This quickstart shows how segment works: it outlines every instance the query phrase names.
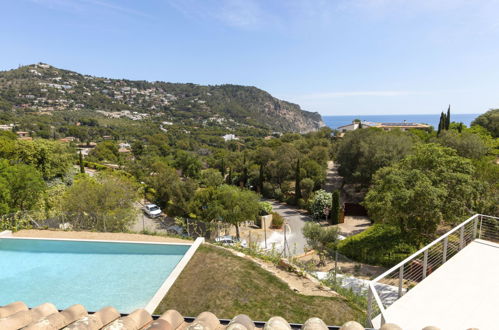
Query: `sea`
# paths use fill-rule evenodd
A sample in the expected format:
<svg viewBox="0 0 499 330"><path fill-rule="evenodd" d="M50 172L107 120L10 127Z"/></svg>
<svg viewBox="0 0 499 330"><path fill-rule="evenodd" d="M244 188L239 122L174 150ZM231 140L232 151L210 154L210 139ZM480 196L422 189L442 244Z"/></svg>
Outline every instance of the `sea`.
<svg viewBox="0 0 499 330"><path fill-rule="evenodd" d="M365 121L385 123L403 123L404 121L414 123L422 123L431 125L437 129L440 117L440 114L400 114L398 115L359 115L337 116L323 116L323 120L327 126L333 129L352 123L353 120L358 119ZM460 122L469 127L473 120L481 114L451 114L451 122Z"/></svg>

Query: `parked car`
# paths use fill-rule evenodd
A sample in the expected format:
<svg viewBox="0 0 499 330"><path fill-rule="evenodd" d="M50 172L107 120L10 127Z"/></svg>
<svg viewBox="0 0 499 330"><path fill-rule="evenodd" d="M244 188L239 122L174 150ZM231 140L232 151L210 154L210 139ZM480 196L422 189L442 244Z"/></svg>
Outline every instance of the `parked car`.
<svg viewBox="0 0 499 330"><path fill-rule="evenodd" d="M184 230L181 226L177 225L171 225L166 229L168 233L170 233L176 235L183 236L187 236Z"/></svg>
<svg viewBox="0 0 499 330"><path fill-rule="evenodd" d="M233 236L229 235L224 235L226 236L220 236L216 238L215 239L216 242L222 244L227 245L231 245L240 244L241 246L246 248L247 247L247 243L246 240L240 240Z"/></svg>
<svg viewBox="0 0 499 330"><path fill-rule="evenodd" d="M146 204L143 208L144 213L148 216L152 218L155 218L160 216L162 212L162 211L157 205L153 204Z"/></svg>

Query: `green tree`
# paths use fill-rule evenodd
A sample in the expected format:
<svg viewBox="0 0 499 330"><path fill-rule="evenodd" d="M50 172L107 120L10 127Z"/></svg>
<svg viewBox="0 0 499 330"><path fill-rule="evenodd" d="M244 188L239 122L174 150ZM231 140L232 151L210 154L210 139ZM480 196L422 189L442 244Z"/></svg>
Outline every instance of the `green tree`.
<svg viewBox="0 0 499 330"><path fill-rule="evenodd" d="M30 210L35 205L41 193L43 192L45 185L40 173L32 166L21 164L15 164L11 165L7 160L0 160L0 213L13 213L11 212Z"/></svg>
<svg viewBox="0 0 499 330"><path fill-rule="evenodd" d="M449 130L441 133L437 140L437 142L445 146L455 149L460 156L468 158L478 159L486 155L490 150L490 149L486 142L486 138L483 138L477 134L474 134L468 131L461 133L457 131L453 130Z"/></svg>
<svg viewBox="0 0 499 330"><path fill-rule="evenodd" d="M184 151L180 149L177 153L175 161L175 167L182 171L182 175L187 177L194 178L198 178L201 170L202 166L201 162L197 156L189 152Z"/></svg>
<svg viewBox="0 0 499 330"><path fill-rule="evenodd" d="M338 190L334 190L332 194L332 200L330 216L331 224L335 225L339 223L340 213L340 194Z"/></svg>
<svg viewBox="0 0 499 330"><path fill-rule="evenodd" d="M139 187L135 182L124 174L112 172L101 172L94 178L84 175L78 177L75 181L72 186L68 188L64 195L62 205L62 209L67 222L71 223L75 229L117 232L123 231L127 231L129 226L137 219L137 213L134 203L137 200Z"/></svg>
<svg viewBox="0 0 499 330"><path fill-rule="evenodd" d="M239 226L242 222L253 220L258 214L260 209L259 202L259 196L255 193L249 190L239 188L234 186L222 185L217 190L217 195L216 197L221 208L220 218L225 222L234 225L236 229L236 234L238 238L240 237Z"/></svg>
<svg viewBox="0 0 499 330"><path fill-rule="evenodd" d="M145 177L145 181L153 190L156 203L165 208L170 216L186 216L189 212L189 204L197 188L197 185L195 181L189 178L182 180L175 169L167 165L166 163L158 161L152 165L152 175Z"/></svg>
<svg viewBox="0 0 499 330"><path fill-rule="evenodd" d="M259 147L254 154L254 162L259 165L259 171L258 188L258 192L262 193L263 189L263 184L265 180L265 173L267 164L275 157L274 152L271 148L267 147Z"/></svg>
<svg viewBox="0 0 499 330"><path fill-rule="evenodd" d="M373 185L369 190L363 203L372 219L377 222L396 224L404 235L414 242L421 243L432 239L438 225L444 221L448 223L455 223L467 217L477 205L481 186L473 177L475 170L470 161L457 155L454 149L442 147L436 144L425 144L416 146L413 154L409 155L398 163L381 169L375 175Z"/></svg>
<svg viewBox="0 0 499 330"><path fill-rule="evenodd" d="M102 161L109 162L114 164L118 163L119 157L119 149L117 143L113 141L104 141L97 144L96 147L91 150L89 154L89 157L94 159L98 161Z"/></svg>
<svg viewBox="0 0 499 330"><path fill-rule="evenodd" d="M498 138L499 136L499 109L492 109L477 117L471 124L471 126L476 126L478 125L485 128L485 129L489 131L494 138Z"/></svg>
<svg viewBox="0 0 499 330"><path fill-rule="evenodd" d="M301 176L300 169L301 171L300 164L300 159L297 159L296 163L295 178L295 200L297 201L302 198L301 191L301 185L300 187L301 181Z"/></svg>
<svg viewBox="0 0 499 330"><path fill-rule="evenodd" d="M69 169L72 165L74 157L73 151L65 145L59 142L40 139L35 140L20 140L16 141L15 148L10 154L4 155L4 157L12 160L19 161L25 164L34 166L42 175L44 179L50 179L63 176Z"/></svg>
<svg viewBox="0 0 499 330"><path fill-rule="evenodd" d="M450 127L450 105L449 103L449 108L447 110L447 115L445 117L445 130L447 130L448 131Z"/></svg>
<svg viewBox="0 0 499 330"><path fill-rule="evenodd" d="M302 230L304 236L307 242L307 246L311 249L315 250L319 257L319 266L325 265L326 257L332 253L335 249L338 241L338 229L335 227L323 227L317 223L307 222Z"/></svg>
<svg viewBox="0 0 499 330"><path fill-rule="evenodd" d="M302 179L300 184L302 189L302 195L305 200L308 200L312 194L315 185L314 180L313 180L309 178L306 178Z"/></svg>
<svg viewBox="0 0 499 330"><path fill-rule="evenodd" d="M85 167L84 165L82 152L80 149L79 154L79 161L80 173L84 174L85 172Z"/></svg>
<svg viewBox="0 0 499 330"><path fill-rule="evenodd" d="M382 131L378 129L368 128L369 129L356 130L348 133L339 143L336 155L336 159L340 165L339 170L339 174L344 177L346 182L351 183L360 183L364 185L369 185L373 175L378 169L392 164L401 159L410 152L413 144L413 140L412 135L406 133L398 130L388 131Z"/></svg>
<svg viewBox="0 0 499 330"><path fill-rule="evenodd" d="M201 171L201 177L200 181L204 186L209 187L216 187L222 184L223 182L223 178L221 174L218 170L210 168L205 170Z"/></svg>

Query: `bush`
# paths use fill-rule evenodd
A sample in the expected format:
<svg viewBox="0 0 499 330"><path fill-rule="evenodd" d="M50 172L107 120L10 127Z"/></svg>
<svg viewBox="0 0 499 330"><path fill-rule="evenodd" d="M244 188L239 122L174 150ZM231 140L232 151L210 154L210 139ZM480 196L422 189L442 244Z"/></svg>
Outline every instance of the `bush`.
<svg viewBox="0 0 499 330"><path fill-rule="evenodd" d="M281 202L283 201L285 197L280 188L276 188L274 191L273 197L279 201Z"/></svg>
<svg viewBox="0 0 499 330"><path fill-rule="evenodd" d="M284 217L282 217L279 213L275 212L271 212L272 216L271 228L276 229L281 229L284 223Z"/></svg>
<svg viewBox="0 0 499 330"><path fill-rule="evenodd" d="M292 206L296 205L297 202L295 196L290 196L288 197L287 197L285 201L286 203L286 204L290 205L294 205Z"/></svg>
<svg viewBox="0 0 499 330"><path fill-rule="evenodd" d="M92 169L99 170L106 170L108 167L105 166L97 163L86 161L84 161L84 166Z"/></svg>
<svg viewBox="0 0 499 330"><path fill-rule="evenodd" d="M309 178L305 178L303 179L302 179L300 184L301 186L301 192L304 199L307 200L309 199L313 192L313 191L315 184L313 180Z"/></svg>
<svg viewBox="0 0 499 330"><path fill-rule="evenodd" d="M314 219L319 220L325 218L325 210L330 210L332 201L332 194L327 192L324 190L317 190L313 195L309 201L309 210Z"/></svg>
<svg viewBox="0 0 499 330"><path fill-rule="evenodd" d="M307 206L307 204L305 200L301 198L302 199L298 199L297 204L296 204L298 208L303 209L305 209Z"/></svg>
<svg viewBox="0 0 499 330"><path fill-rule="evenodd" d="M338 245L338 250L343 254L350 258L360 262L375 265L390 267L401 261L411 254L417 251L417 246L411 245L407 243L407 239L401 233L398 227L381 224L375 224L362 233L349 237L341 241Z"/></svg>
<svg viewBox="0 0 499 330"><path fill-rule="evenodd" d="M259 215L262 216L267 215L271 213L272 211L272 204L269 202L260 202L259 205L259 210L260 208Z"/></svg>
<svg viewBox="0 0 499 330"><path fill-rule="evenodd" d="M274 188L272 184L268 182L264 182L262 186L262 195L267 198L273 198L274 196Z"/></svg>

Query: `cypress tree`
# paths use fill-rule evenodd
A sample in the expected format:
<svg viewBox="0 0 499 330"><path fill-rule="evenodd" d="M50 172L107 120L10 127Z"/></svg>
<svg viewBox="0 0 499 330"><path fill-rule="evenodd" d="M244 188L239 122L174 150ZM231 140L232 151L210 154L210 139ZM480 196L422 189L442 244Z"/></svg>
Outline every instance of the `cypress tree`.
<svg viewBox="0 0 499 330"><path fill-rule="evenodd" d="M225 166L224 159L222 156L221 161L221 173L223 178L225 179Z"/></svg>
<svg viewBox="0 0 499 330"><path fill-rule="evenodd" d="M243 168L242 183L242 187L246 187L248 179L248 171L246 159L246 153L243 153Z"/></svg>
<svg viewBox="0 0 499 330"><path fill-rule="evenodd" d="M437 137L444 128L445 118L444 120L445 115L442 111L440 118L437 132Z"/></svg>
<svg viewBox="0 0 499 330"><path fill-rule="evenodd" d="M80 149L79 155L79 159L80 173L83 173L84 175L85 171L83 159L82 152Z"/></svg>
<svg viewBox="0 0 499 330"><path fill-rule="evenodd" d="M300 164L300 159L297 159L296 165L295 180L295 199L297 203L298 201L298 200L302 198L301 191L301 180L300 169L301 171Z"/></svg>
<svg viewBox="0 0 499 330"><path fill-rule="evenodd" d="M264 167L263 162L261 165L260 163L259 174L258 187L258 191L259 193L263 193L263 189L264 175Z"/></svg>
<svg viewBox="0 0 499 330"><path fill-rule="evenodd" d="M463 128L463 124L464 123L460 122L457 128L458 132L461 133L462 133Z"/></svg>
<svg viewBox="0 0 499 330"><path fill-rule="evenodd" d="M232 169L233 168L229 167L229 170L227 178L227 182L228 184L232 184Z"/></svg>
<svg viewBox="0 0 499 330"><path fill-rule="evenodd" d="M339 192L340 191L336 190L332 192L332 202L330 216L330 223L334 225L339 223L340 207L340 197Z"/></svg>
<svg viewBox="0 0 499 330"><path fill-rule="evenodd" d="M447 116L445 116L445 129L448 130L450 126L450 105L449 103L449 108L447 110Z"/></svg>

